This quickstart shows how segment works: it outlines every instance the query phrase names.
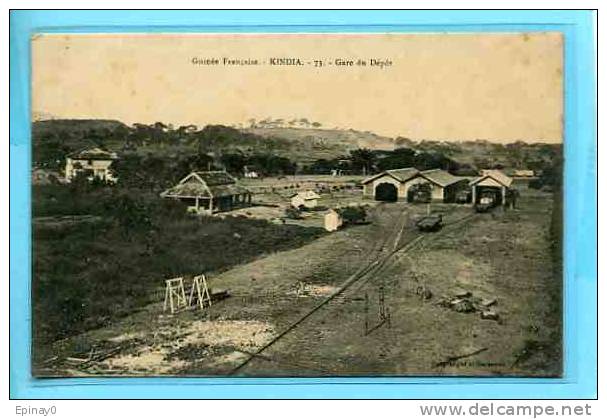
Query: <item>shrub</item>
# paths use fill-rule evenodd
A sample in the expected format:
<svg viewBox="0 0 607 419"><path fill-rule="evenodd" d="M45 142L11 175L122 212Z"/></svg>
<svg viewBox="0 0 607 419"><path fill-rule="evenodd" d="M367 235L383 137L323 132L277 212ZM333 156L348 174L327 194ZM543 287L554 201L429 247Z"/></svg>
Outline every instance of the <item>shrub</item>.
<svg viewBox="0 0 607 419"><path fill-rule="evenodd" d="M538 190L542 188L544 184L541 178L536 178L538 179L533 179L529 181L528 186L529 188L536 189Z"/></svg>
<svg viewBox="0 0 607 419"><path fill-rule="evenodd" d="M343 219L345 223L351 224L355 224L363 222L366 220L367 212L365 207L359 206L352 206L350 207L346 207L339 210L339 212Z"/></svg>
<svg viewBox="0 0 607 419"><path fill-rule="evenodd" d="M302 218L300 209L290 206L285 209L285 215L287 218L294 219L300 219Z"/></svg>

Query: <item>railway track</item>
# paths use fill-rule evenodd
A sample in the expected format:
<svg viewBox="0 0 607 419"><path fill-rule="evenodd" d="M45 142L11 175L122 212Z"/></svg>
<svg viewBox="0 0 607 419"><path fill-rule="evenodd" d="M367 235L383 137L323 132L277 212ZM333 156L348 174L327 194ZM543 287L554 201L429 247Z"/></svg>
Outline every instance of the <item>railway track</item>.
<svg viewBox="0 0 607 419"><path fill-rule="evenodd" d="M386 234L382 240L378 241L371 252L370 260L349 277L338 289L310 310L299 317L284 330L255 352L248 354L247 358L230 371L227 375L233 375L239 372L255 359L262 358L261 354L280 340L317 312L342 295L356 284L355 290L360 289L387 267L394 255L411 251L425 240L431 240L462 227L469 221L477 217L477 213L465 216L446 225L438 232L430 235L420 234L404 243L400 243L403 233L408 221L408 217L403 210L391 219L396 221L397 229L393 230L393 234ZM386 251L386 247L392 240L392 246Z"/></svg>
<svg viewBox="0 0 607 419"><path fill-rule="evenodd" d="M422 246L431 242L437 238L454 231L465 226L467 222L478 217L478 214L470 214L454 221L443 227L439 232L427 234L421 234L401 245L395 248L385 257L380 260L378 266L372 271L373 276L369 276L361 277L354 289L355 292L362 288L371 280L376 276L388 268L392 264L398 260L392 256L405 254Z"/></svg>

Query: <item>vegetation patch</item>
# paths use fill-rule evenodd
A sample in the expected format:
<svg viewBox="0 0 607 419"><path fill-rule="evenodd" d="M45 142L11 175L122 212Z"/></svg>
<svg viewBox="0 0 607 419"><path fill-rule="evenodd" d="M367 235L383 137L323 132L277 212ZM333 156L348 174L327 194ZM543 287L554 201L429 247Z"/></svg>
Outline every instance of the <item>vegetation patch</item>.
<svg viewBox="0 0 607 419"><path fill-rule="evenodd" d="M55 223L47 219L33 224L33 294L35 346L93 328L103 326L151 302L162 300L163 279L179 276L223 271L266 254L301 246L325 234L323 229L291 225L277 225L263 220L240 217L205 217L188 215L182 206L172 201L159 199L157 195L146 191L115 186L72 185L48 185L34 191L34 220L39 215L91 214L96 216L95 222Z"/></svg>

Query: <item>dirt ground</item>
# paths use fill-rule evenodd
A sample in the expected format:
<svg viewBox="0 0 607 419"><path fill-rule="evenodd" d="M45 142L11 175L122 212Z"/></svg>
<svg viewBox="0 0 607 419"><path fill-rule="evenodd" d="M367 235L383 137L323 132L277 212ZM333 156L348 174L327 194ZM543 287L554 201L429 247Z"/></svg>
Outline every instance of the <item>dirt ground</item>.
<svg viewBox="0 0 607 419"><path fill-rule="evenodd" d="M74 375L222 375L253 376L398 375L503 375L552 376L561 374L560 301L561 278L555 278L551 256L549 230L552 195L524 189L518 209L477 215L467 206L432 204L432 211L443 213L445 227L438 233L419 233L413 222L427 211L426 206L401 203L379 204L371 212L369 224L346 228L299 248L276 253L209 278L211 289L228 289L231 297L214 303L210 309L185 311L174 315L163 313L161 302L146 307L110 327L92 331L52 344L34 368L35 375L51 376ZM163 296L159 279L159 299Z"/></svg>
<svg viewBox="0 0 607 419"><path fill-rule="evenodd" d="M311 176L287 176L280 178L246 179L242 182L254 192L252 206L229 211L220 216L245 216L251 218L268 220L278 224L292 224L307 227L324 227L324 217L328 209L353 205L364 205L370 207L376 206L377 202L362 195L362 190L354 185L362 177L348 176L333 177L329 176ZM316 208L301 212L299 220L287 217L285 211L291 206L290 199L297 191L313 190L318 191L320 198Z"/></svg>

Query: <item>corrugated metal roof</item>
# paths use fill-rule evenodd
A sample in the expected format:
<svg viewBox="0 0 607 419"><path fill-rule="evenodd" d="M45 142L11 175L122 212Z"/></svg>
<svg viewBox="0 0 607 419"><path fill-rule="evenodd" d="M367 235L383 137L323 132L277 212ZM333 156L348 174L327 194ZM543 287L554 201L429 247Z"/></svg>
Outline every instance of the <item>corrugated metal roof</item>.
<svg viewBox="0 0 607 419"><path fill-rule="evenodd" d="M193 172L181 180L179 184L165 191L160 195L163 197L171 197L182 198L191 197L214 198L233 195L250 193L249 190L237 184L235 179L226 172L220 171L214 171L210 172Z"/></svg>
<svg viewBox="0 0 607 419"><path fill-rule="evenodd" d="M187 183L179 184L163 192L160 196L167 197L185 198L189 197L193 198L197 197L202 198L208 198L215 197L213 198L249 193L247 189L236 184L212 186L207 189L204 185L198 182L185 182Z"/></svg>
<svg viewBox="0 0 607 419"><path fill-rule="evenodd" d="M202 183L198 182L188 182L184 183L181 183L161 193L161 197L180 197L184 198L189 197L193 198L198 197L205 197L210 198L211 196L207 188Z"/></svg>
<svg viewBox="0 0 607 419"><path fill-rule="evenodd" d="M228 185L224 185L210 186L209 188L214 197L221 197L240 194L244 194L249 193L248 189L236 184L230 184Z"/></svg>
<svg viewBox="0 0 607 419"><path fill-rule="evenodd" d="M199 177L209 186L232 184L236 183L235 179L225 171L196 171L195 174Z"/></svg>
<svg viewBox="0 0 607 419"><path fill-rule="evenodd" d="M419 170L413 167L408 168L394 169L387 170L375 175L365 179L360 183L365 184L385 175L389 175L401 182L404 182L411 178L419 173Z"/></svg>
<svg viewBox="0 0 607 419"><path fill-rule="evenodd" d="M433 169L431 170L427 170L419 173L424 177L432 182L444 187L467 179L455 176L444 170L440 169Z"/></svg>
<svg viewBox="0 0 607 419"><path fill-rule="evenodd" d="M502 172L498 170L484 170L481 176L471 182L471 185L476 184L488 177L489 177L501 184L509 188L512 183L512 178L509 177Z"/></svg>
<svg viewBox="0 0 607 419"><path fill-rule="evenodd" d="M411 167L407 168L405 168L388 170L385 172L387 172L395 177L399 180L403 182L413 177L419 173L419 170L415 168Z"/></svg>

